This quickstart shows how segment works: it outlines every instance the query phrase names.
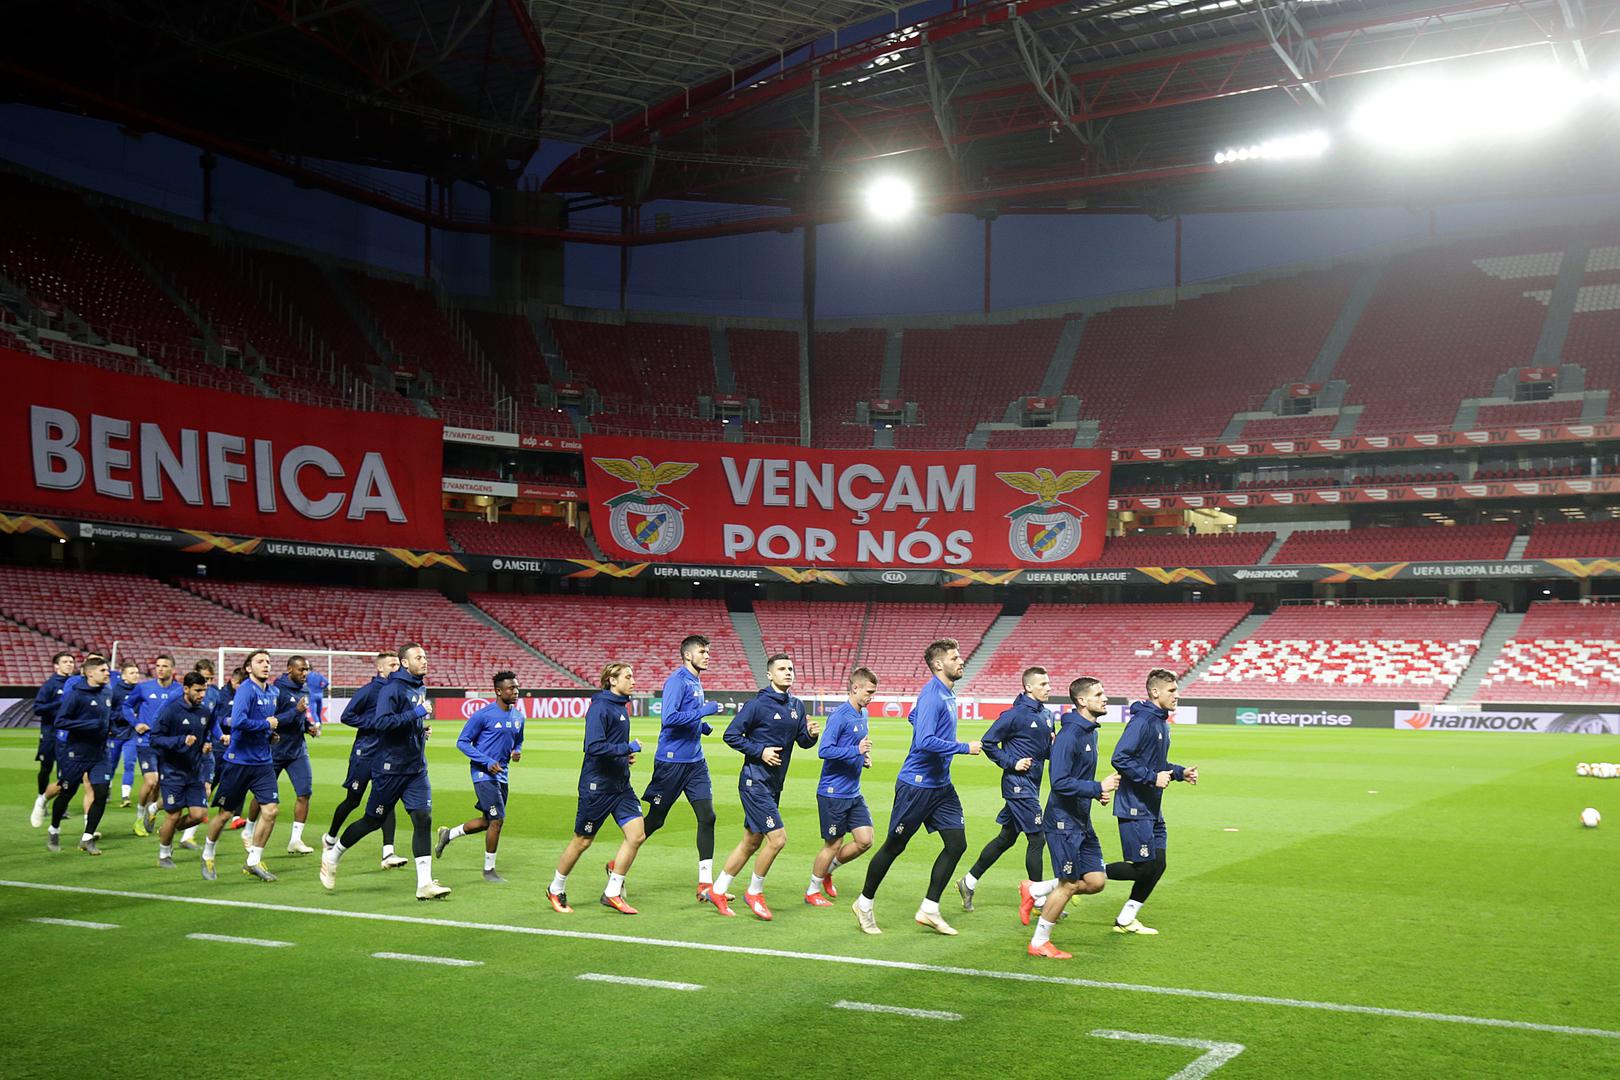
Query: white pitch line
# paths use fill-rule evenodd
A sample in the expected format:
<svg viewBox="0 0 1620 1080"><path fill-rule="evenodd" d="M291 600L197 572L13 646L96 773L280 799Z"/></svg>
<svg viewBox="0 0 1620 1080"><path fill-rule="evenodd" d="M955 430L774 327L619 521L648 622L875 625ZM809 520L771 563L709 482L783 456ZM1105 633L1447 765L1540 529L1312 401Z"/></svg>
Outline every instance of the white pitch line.
<svg viewBox="0 0 1620 1080"><path fill-rule="evenodd" d="M195 896L183 896L0 879L0 887L320 916L399 924L443 927L534 936L643 945L683 950L811 961L865 967L1148 994L1162 996L1321 1011L1620 1040L1620 1030L1616 1030L1277 997L1186 988L1166 987L1020 972L968 968L837 954L827 954L570 930L333 909Z"/></svg>
<svg viewBox="0 0 1620 1080"><path fill-rule="evenodd" d="M292 947L294 943L284 941L202 933L191 933L186 935L188 939L200 941L221 943L240 944L271 948Z"/></svg>
<svg viewBox="0 0 1620 1080"><path fill-rule="evenodd" d="M1201 1080L1244 1051L1245 1045L1237 1043L1213 1041L1107 1029L1090 1031L1090 1036L1109 1039L1186 1047L1204 1050L1203 1054L1167 1080Z"/></svg>
<svg viewBox="0 0 1620 1080"><path fill-rule="evenodd" d="M392 952L378 952L370 954L373 958L424 963L446 966L463 967L483 966L483 961Z"/></svg>
<svg viewBox="0 0 1620 1080"><path fill-rule="evenodd" d="M39 917L28 920L32 923L98 930L107 930L119 928L118 924L45 917Z"/></svg>
<svg viewBox="0 0 1620 1080"><path fill-rule="evenodd" d="M575 976L578 980L682 991L699 991L705 988L700 984L657 980L597 973L585 973Z"/></svg>
<svg viewBox="0 0 1620 1080"><path fill-rule="evenodd" d="M869 1003L842 1000L832 1003L833 1008L855 1011L899 1015L916 1018L952 1021L959 1021L963 1019L961 1014L952 1012L917 1009Z"/></svg>

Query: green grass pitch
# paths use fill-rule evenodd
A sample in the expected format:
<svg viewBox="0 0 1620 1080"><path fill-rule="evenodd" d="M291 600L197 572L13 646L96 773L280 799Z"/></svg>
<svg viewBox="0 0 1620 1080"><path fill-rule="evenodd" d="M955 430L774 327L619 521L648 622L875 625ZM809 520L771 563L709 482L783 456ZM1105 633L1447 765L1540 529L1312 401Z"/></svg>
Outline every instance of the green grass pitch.
<svg viewBox="0 0 1620 1080"><path fill-rule="evenodd" d="M1107 933L1125 890L1075 902L1053 938L1074 961L1029 959L1015 909L1023 852L1016 846L985 877L970 915L951 889L942 904L961 936L941 938L910 921L938 845L920 837L894 869L876 900L883 937L861 936L848 907L864 879L865 859L838 874L838 906L815 910L800 902L816 838L814 751L797 751L783 806L790 839L767 884L777 920L725 919L694 901L693 821L683 806L643 849L626 891L643 914L625 918L595 904L617 832L610 828L569 880L574 916L551 913L541 895L571 827L580 743L574 724L532 721L499 858L506 887L481 881L481 837L456 840L435 873L455 891L445 903L415 902L411 871L379 870L375 836L346 856L335 894L318 886L316 856L286 856L290 802L266 852L276 885L243 878L237 833L221 840L220 883L203 883L188 852L174 873L155 868L155 841L130 834L131 811L109 810L101 859L72 851L76 814L63 823L68 852L52 857L26 819L33 793L32 732L0 732L0 953L11 992L0 1016L1 1076L160 1075L176 1068L249 1068L289 1076L513 1075L706 1077L817 1076L1399 1077L1620 1075L1616 915L1620 913L1620 784L1575 777L1574 762L1619 757L1614 742L1597 737L1200 727L1177 730L1174 758L1202 766L1203 783L1168 791L1169 871L1142 917L1163 932L1154 939ZM969 818L967 865L994 830L999 774L985 759L959 759L954 772ZM472 788L444 723L430 745L436 825L470 816ZM316 845L338 797L348 744L342 736L312 743L317 781L307 840ZM880 720L866 791L881 833L908 727ZM734 754L711 738L721 859L742 833ZM1223 1064L1195 1045L1106 1039L1099 1029L1244 1047ZM579 980L588 973L697 984L695 992ZM837 1009L838 1001L956 1014L961 1020ZM480 961L480 966L440 966L372 958L381 951ZM291 942L281 949L191 939L192 932ZM1588 804L1610 813L1599 830L1581 829L1576 816ZM23 883L125 891L141 897L19 887ZM103 930L31 922L41 917L115 924ZM1118 858L1117 833L1105 821L1104 854ZM740 947L738 952L675 947L673 942ZM1507 1027L1412 1014L1519 1022Z"/></svg>

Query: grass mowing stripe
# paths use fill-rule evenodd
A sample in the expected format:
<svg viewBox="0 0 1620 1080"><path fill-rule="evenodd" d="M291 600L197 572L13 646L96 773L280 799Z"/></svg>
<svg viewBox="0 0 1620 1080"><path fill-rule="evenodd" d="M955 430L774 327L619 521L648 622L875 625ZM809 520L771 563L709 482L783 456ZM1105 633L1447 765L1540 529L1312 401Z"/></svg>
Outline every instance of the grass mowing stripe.
<svg viewBox="0 0 1620 1080"><path fill-rule="evenodd" d="M372 958L433 964L444 966L466 967L483 966L483 961L446 957L440 957L394 952L376 952L371 954Z"/></svg>
<svg viewBox="0 0 1620 1080"><path fill-rule="evenodd" d="M42 917L28 919L32 923L98 930L107 930L119 928L119 924L106 923L59 918Z"/></svg>
<svg viewBox="0 0 1620 1080"><path fill-rule="evenodd" d="M577 980L683 991L699 991L705 988L700 984L657 980L597 973L585 973L575 976Z"/></svg>
<svg viewBox="0 0 1620 1080"><path fill-rule="evenodd" d="M954 1012L919 1009L841 1000L833 1003L833 1008L855 1011L899 1015L916 1018L958 1021L963 1019L962 1015Z"/></svg>
<svg viewBox="0 0 1620 1080"><path fill-rule="evenodd" d="M221 943L240 944L271 948L292 947L294 943L284 941L202 933L191 933L186 935L188 939L200 941Z"/></svg>
<svg viewBox="0 0 1620 1080"><path fill-rule="evenodd" d="M1620 1040L1620 1031L1525 1021L1173 987L1164 987L1019 972L978 969L871 958L544 928L377 913L356 912L289 905L5 880L0 880L0 887L290 913L394 923L455 928L757 956L1043 984L1071 986L1194 999L1384 1017L1546 1033Z"/></svg>

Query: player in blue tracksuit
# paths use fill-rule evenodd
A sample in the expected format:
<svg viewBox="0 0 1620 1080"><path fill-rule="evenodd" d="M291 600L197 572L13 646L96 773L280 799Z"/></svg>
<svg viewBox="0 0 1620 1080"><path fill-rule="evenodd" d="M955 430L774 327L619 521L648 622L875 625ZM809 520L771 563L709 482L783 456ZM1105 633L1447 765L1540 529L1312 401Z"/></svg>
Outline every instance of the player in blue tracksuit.
<svg viewBox="0 0 1620 1080"><path fill-rule="evenodd" d="M483 877L489 883L505 883L496 870L497 849L507 806L509 766L511 762L520 761L524 735L524 716L518 705L519 690L516 675L508 670L495 673L492 680L496 701L483 707L468 718L457 741L457 748L469 758L476 807L481 815L457 826L440 828L433 857L440 859L449 843L463 835L482 832L486 833Z"/></svg>
<svg viewBox="0 0 1620 1080"><path fill-rule="evenodd" d="M107 768L116 773L122 766L121 797L120 808L131 807L135 761L134 715L130 708L140 700L130 701L141 681L139 664L131 659L122 662L107 684L113 700L113 712L109 735Z"/></svg>
<svg viewBox="0 0 1620 1080"><path fill-rule="evenodd" d="M378 692L400 665L397 653L386 649L375 656L375 676L351 697L340 718L342 724L356 729L344 784L344 796L336 808L330 829L322 838L323 848L330 849L342 833L348 815L361 806L372 780L371 767L378 740L378 733L366 726L375 710ZM382 841L382 869L393 869L410 865L409 861L395 852L396 811L390 806L380 826Z"/></svg>
<svg viewBox="0 0 1620 1080"><path fill-rule="evenodd" d="M823 763L817 786L818 815L823 846L814 858L805 904L824 908L838 895L832 880L833 871L870 850L874 836L872 819L860 788L862 771L871 766L871 746L866 709L877 689L878 679L868 668L858 667L850 674L847 700L833 710L819 744L818 755Z"/></svg>
<svg viewBox="0 0 1620 1080"><path fill-rule="evenodd" d="M167 703L158 713L149 735L149 742L157 756L160 778L160 795L166 816L158 828L159 844L158 866L168 869L174 868L172 841L185 816L185 827L192 828L207 821L205 784L202 777L203 757L210 747L213 724L212 710L207 701L209 686L206 675L194 670L182 677L182 695Z"/></svg>
<svg viewBox="0 0 1620 1080"><path fill-rule="evenodd" d="M219 834L242 809L249 794L260 805L260 818L251 836L244 840L249 850L243 872L261 881L274 882L276 877L262 865L263 849L272 832L279 809L279 793L272 758L272 738L281 723L276 714L278 692L270 680L271 661L268 651L259 648L248 655L244 665L248 676L237 689L231 706L229 739L213 795L213 805L222 810L209 824L203 855L205 880L215 880L215 855Z"/></svg>
<svg viewBox="0 0 1620 1080"><path fill-rule="evenodd" d="M55 798L58 792L51 791L51 773L56 764L56 744L54 719L59 708L66 682L75 674L77 663L72 652L58 652L52 659L53 671L36 694L33 707L40 729L35 761L39 762L37 796L30 823L37 829L43 822L47 802Z"/></svg>
<svg viewBox="0 0 1620 1080"><path fill-rule="evenodd" d="M391 807L402 801L413 823L413 855L417 871L417 899L442 899L452 891L432 878L432 845L431 790L425 760L425 742L431 729L425 722L431 717L424 681L429 662L421 645L411 644L398 649L400 666L378 690L377 702L364 730L375 731L378 737L371 768L371 794L365 814L347 827L337 842L323 853L320 868L321 883L329 890L335 888L337 866L344 851L378 828Z"/></svg>
<svg viewBox="0 0 1620 1080"><path fill-rule="evenodd" d="M146 836L155 826L155 820L160 808L158 800L158 770L156 758L149 745L149 733L157 714L166 703L182 693L182 685L175 677L175 661L169 654L159 654L154 661L152 669L154 677L138 684L125 703L133 718L137 764L142 776L140 792L136 800L135 835Z"/></svg>
<svg viewBox="0 0 1620 1080"><path fill-rule="evenodd" d="M639 913L623 898L624 881L646 836L641 807L631 782L630 769L643 746L631 737L628 706L635 683L632 665L612 661L603 668L600 679L601 691L594 696L586 715L574 834L561 856L546 896L554 911L569 915L573 910L567 898L567 877L611 815L624 836L612 863L608 864L608 882L599 902L624 915Z"/></svg>
<svg viewBox="0 0 1620 1080"><path fill-rule="evenodd" d="M1173 780L1197 784L1198 767L1173 764L1169 759L1171 732L1169 717L1180 697L1176 674L1164 669L1153 669L1146 678L1147 700L1131 703L1127 723L1113 752L1112 765L1122 777L1113 812L1119 827L1123 860L1106 866L1108 879L1132 881L1131 895L1116 919L1114 930L1121 933L1156 934L1157 930L1143 925L1136 916L1165 871L1167 834L1161 810L1163 791Z"/></svg>
<svg viewBox="0 0 1620 1080"><path fill-rule="evenodd" d="M95 843L95 832L106 806L109 782L102 779L101 769L112 708L111 698L106 688L109 677L108 663L103 657L87 656L81 673L66 680L54 718L59 789L51 808L51 821L47 837L47 850L60 851L60 827L77 787L88 779L94 795L79 848L92 856L102 854Z"/></svg>
<svg viewBox="0 0 1620 1080"><path fill-rule="evenodd" d="M879 934L872 903L885 875L921 825L940 834L944 845L934 864L927 893L914 919L948 936L957 933L940 915L939 900L966 848L965 821L961 802L951 782L950 763L957 754L981 754L981 743L957 741L957 704L953 689L966 664L954 639L939 639L926 647L923 660L933 676L920 692L908 719L914 729L910 749L899 770L887 837L874 856L861 894L855 901L854 910L863 933Z"/></svg>
<svg viewBox="0 0 1620 1080"><path fill-rule="evenodd" d="M700 738L713 732L706 718L722 711L719 703L705 701L700 677L709 666L710 642L705 636L693 634L681 641L682 664L666 679L661 699L661 724L651 779L641 797L648 805L644 826L648 838L660 829L675 802L684 794L695 814L698 863L697 897L703 901L713 879L713 864L715 819L711 778Z"/></svg>
<svg viewBox="0 0 1620 1080"><path fill-rule="evenodd" d="M1044 878L1042 816L1039 798L1044 766L1054 739L1052 716L1046 705L1051 693L1050 677L1043 667L1028 667L1021 676L1022 692L1008 709L1001 713L981 739L983 751L1003 772L1001 790L1005 805L996 819L1001 831L987 844L971 868L958 883L964 911L973 911L973 895L980 879L1022 833L1026 838L1026 877L1032 881Z"/></svg>
<svg viewBox="0 0 1620 1080"><path fill-rule="evenodd" d="M744 811L745 835L726 860L721 874L715 880L708 899L723 915L732 916L727 898L729 885L751 856L756 857L750 885L743 900L755 916L768 922L773 918L763 894L765 877L787 839L779 803L794 744L807 749L817 744L820 726L810 718L802 701L789 693L794 681L794 663L785 652L767 657L767 686L741 708L723 735L726 744L745 756L737 787Z"/></svg>
<svg viewBox="0 0 1620 1080"><path fill-rule="evenodd" d="M331 684L329 678L318 670L311 670L307 675L305 684L309 699L309 712L312 722L318 725L324 724L326 720L324 713L324 701Z"/></svg>
<svg viewBox="0 0 1620 1080"><path fill-rule="evenodd" d="M1083 676L1070 683L1069 696L1076 710L1067 714L1051 748L1050 793L1044 815L1047 848L1050 852L1055 876L1048 880L1026 880L1021 883L1020 917L1027 926L1032 911L1041 904L1041 914L1027 952L1033 956L1070 960L1071 955L1051 945L1050 934L1072 896L1093 894L1103 890L1107 880L1101 845L1091 821L1091 801L1106 805L1120 782L1116 772L1099 781L1095 778L1099 754L1098 724L1107 711L1107 695L1098 679Z"/></svg>
<svg viewBox="0 0 1620 1080"><path fill-rule="evenodd" d="M311 709L307 684L310 666L302 654L288 658L286 670L273 684L276 694L276 716L279 722L272 745L272 764L279 780L284 772L295 793L294 819L287 847L288 855L312 854L313 850L301 838L307 821L312 790L312 773L305 737L317 738L321 735L318 714ZM251 804L246 815L251 824L259 817L258 805Z"/></svg>

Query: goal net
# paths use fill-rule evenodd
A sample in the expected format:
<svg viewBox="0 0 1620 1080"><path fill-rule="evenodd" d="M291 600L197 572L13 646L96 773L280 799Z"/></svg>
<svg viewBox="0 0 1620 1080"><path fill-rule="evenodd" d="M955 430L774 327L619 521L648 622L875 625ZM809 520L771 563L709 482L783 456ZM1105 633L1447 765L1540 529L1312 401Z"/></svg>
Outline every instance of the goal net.
<svg viewBox="0 0 1620 1080"><path fill-rule="evenodd" d="M198 660L205 659L215 664L215 684L222 683L233 669L244 664L248 655L260 648L252 645L179 644L156 641L120 641L114 643L110 659L115 669L124 661L132 659L141 666L142 678L151 678L155 657L166 654L174 658L176 678L193 669ZM375 652L288 648L265 648L270 656L272 681L284 672L291 656L304 656L313 672L317 671L325 675L330 684L329 695L340 689L351 690L365 684L375 673Z"/></svg>

